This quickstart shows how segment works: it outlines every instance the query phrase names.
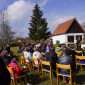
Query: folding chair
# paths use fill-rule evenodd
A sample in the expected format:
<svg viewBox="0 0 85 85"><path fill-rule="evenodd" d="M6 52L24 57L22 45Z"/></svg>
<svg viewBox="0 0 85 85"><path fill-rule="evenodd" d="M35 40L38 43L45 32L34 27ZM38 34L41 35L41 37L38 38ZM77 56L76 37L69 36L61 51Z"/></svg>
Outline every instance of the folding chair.
<svg viewBox="0 0 85 85"><path fill-rule="evenodd" d="M28 70L28 65L31 73L32 66L32 63L30 63L30 59L29 58L25 58L24 57L25 61L26 70ZM27 61L29 62L26 62Z"/></svg>
<svg viewBox="0 0 85 85"><path fill-rule="evenodd" d="M82 70L82 65L85 65L85 62L81 62L81 60L85 60L85 56L77 56L76 54L75 58L76 64L76 69L78 64L79 65L81 66L81 72Z"/></svg>
<svg viewBox="0 0 85 85"><path fill-rule="evenodd" d="M16 85L17 85L17 81L20 80L20 85L22 85L22 80L20 79L25 78L25 85L27 85L27 78L25 74L21 76L15 77L15 73L13 69L14 68L9 68L7 65L7 68L9 72L13 72L13 76L11 76L12 81L13 79L13 84ZM11 85L11 84L10 83L10 85Z"/></svg>
<svg viewBox="0 0 85 85"><path fill-rule="evenodd" d="M52 85L52 73L53 71L51 67L51 63L47 61L41 61L42 74L42 79L44 79L44 72L49 72L50 73L51 85ZM50 66L50 69L47 69L43 66L47 66L45 65Z"/></svg>
<svg viewBox="0 0 85 85"><path fill-rule="evenodd" d="M57 74L57 85L59 85L59 76L63 76L63 80L64 82L64 77L69 77L71 82L71 85L72 85L72 76L74 76L74 85L76 85L76 78L75 74L76 76L75 72L73 73L72 74L71 65L67 65L57 64L56 62ZM64 74L60 72L59 71L60 68L65 69L69 69L70 70L70 74Z"/></svg>
<svg viewBox="0 0 85 85"><path fill-rule="evenodd" d="M37 58L38 59L32 58L32 60L33 72L35 72L35 66L37 69L40 76L40 70L39 59ZM36 61L38 64L35 64Z"/></svg>

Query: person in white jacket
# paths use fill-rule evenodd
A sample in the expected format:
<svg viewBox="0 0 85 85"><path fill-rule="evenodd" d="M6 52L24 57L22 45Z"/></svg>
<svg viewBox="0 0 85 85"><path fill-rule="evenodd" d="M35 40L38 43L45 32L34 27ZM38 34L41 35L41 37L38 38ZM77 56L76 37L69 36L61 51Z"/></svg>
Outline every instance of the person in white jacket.
<svg viewBox="0 0 85 85"><path fill-rule="evenodd" d="M39 52L37 47L35 47L34 50L33 54L33 58L37 58L36 59L38 58L39 60L39 62L40 64L42 59L43 61L43 57L40 52ZM35 62L35 64L38 64L38 62Z"/></svg>
<svg viewBox="0 0 85 85"><path fill-rule="evenodd" d="M31 63L32 61L32 57L30 51L31 50L27 47L26 47L24 52L24 56L25 58L29 58L30 60ZM29 62L27 59L26 62Z"/></svg>

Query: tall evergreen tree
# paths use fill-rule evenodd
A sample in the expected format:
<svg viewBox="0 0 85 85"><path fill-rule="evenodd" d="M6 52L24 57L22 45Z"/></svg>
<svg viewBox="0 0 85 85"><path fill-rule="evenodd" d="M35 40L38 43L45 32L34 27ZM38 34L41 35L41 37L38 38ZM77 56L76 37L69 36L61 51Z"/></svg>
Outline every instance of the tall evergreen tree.
<svg viewBox="0 0 85 85"><path fill-rule="evenodd" d="M50 37L51 34L49 30L48 32L49 27L48 29L47 26L48 24L45 18L43 18L43 12L41 11L39 6L37 5L39 4L36 4L33 11L33 15L31 16L31 20L29 24L30 24L30 28L28 28L29 30L29 35L32 39L36 41L39 40L40 42L41 39L45 39L45 40Z"/></svg>

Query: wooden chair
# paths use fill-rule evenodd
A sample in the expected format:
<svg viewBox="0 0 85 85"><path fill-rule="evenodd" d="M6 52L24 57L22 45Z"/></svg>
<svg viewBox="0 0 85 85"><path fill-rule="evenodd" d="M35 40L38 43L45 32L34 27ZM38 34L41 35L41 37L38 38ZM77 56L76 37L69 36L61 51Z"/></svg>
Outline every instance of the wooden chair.
<svg viewBox="0 0 85 85"><path fill-rule="evenodd" d="M75 50L76 53L82 54L81 56L83 56L83 52L84 51L79 51Z"/></svg>
<svg viewBox="0 0 85 85"><path fill-rule="evenodd" d="M24 56L21 55L21 64L23 67L25 63Z"/></svg>
<svg viewBox="0 0 85 85"><path fill-rule="evenodd" d="M52 85L52 72L51 63L47 61L41 61L42 74L42 79L44 79L44 72L49 72L50 73L51 85ZM45 65L50 66L50 69L48 69L44 68Z"/></svg>
<svg viewBox="0 0 85 85"><path fill-rule="evenodd" d="M23 58L25 59L25 64L27 72L28 70L28 65L31 73L32 66L32 63L30 63L30 59L28 58ZM27 61L29 62L26 62Z"/></svg>
<svg viewBox="0 0 85 85"><path fill-rule="evenodd" d="M22 80L20 79L25 78L25 85L27 85L27 78L25 74L21 76L15 77L15 73L13 69L14 68L9 68L7 65L7 68L9 72L13 72L13 76L11 76L12 81L13 79L13 84L16 85L17 85L17 81L20 80L20 85L22 85ZM11 84L10 83L10 85L11 85Z"/></svg>
<svg viewBox="0 0 85 85"><path fill-rule="evenodd" d="M59 57L62 53L62 51L56 51L55 54L56 52Z"/></svg>
<svg viewBox="0 0 85 85"><path fill-rule="evenodd" d="M43 55L44 55L46 54L43 52L40 53ZM44 58L44 60L46 60L46 56Z"/></svg>
<svg viewBox="0 0 85 85"><path fill-rule="evenodd" d="M76 64L76 69L78 64L79 65L81 66L81 72L82 70L82 65L85 65L85 62L81 62L81 60L85 60L85 56L77 56L76 54L75 58Z"/></svg>
<svg viewBox="0 0 85 85"><path fill-rule="evenodd" d="M35 72L35 66L37 69L40 76L40 70L39 59L37 58L38 59L32 58L32 60L33 72ZM36 61L38 64L35 64Z"/></svg>
<svg viewBox="0 0 85 85"><path fill-rule="evenodd" d="M74 76L74 85L76 85L76 78L75 74L76 76L75 72L73 73L72 74L71 65L67 65L57 64L56 62L57 74L57 85L59 85L59 76L63 76L63 80L64 82L64 77L69 77L71 82L71 85L72 85L72 76ZM70 70L70 74L64 74L59 72L59 70L60 68L65 69L69 69Z"/></svg>

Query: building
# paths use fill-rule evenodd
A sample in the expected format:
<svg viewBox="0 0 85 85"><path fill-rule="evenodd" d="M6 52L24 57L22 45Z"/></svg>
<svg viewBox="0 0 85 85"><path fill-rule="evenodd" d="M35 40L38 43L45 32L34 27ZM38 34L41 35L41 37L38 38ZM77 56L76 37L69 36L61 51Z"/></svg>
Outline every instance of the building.
<svg viewBox="0 0 85 85"><path fill-rule="evenodd" d="M16 38L17 42L23 42L24 40L24 38L22 37L18 37Z"/></svg>
<svg viewBox="0 0 85 85"><path fill-rule="evenodd" d="M69 42L77 43L75 42L78 40L82 41L84 37L84 31L82 27L76 19L77 18L74 18L70 20L63 23L59 25L58 26L55 30L52 35L53 43L54 44L56 44L56 41L59 41L60 43L61 44Z"/></svg>

